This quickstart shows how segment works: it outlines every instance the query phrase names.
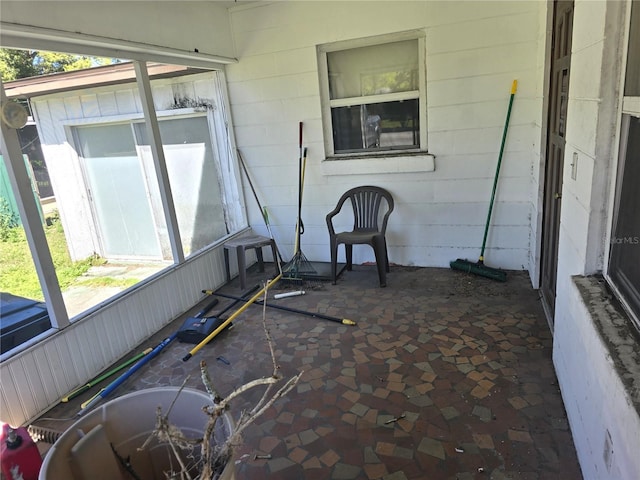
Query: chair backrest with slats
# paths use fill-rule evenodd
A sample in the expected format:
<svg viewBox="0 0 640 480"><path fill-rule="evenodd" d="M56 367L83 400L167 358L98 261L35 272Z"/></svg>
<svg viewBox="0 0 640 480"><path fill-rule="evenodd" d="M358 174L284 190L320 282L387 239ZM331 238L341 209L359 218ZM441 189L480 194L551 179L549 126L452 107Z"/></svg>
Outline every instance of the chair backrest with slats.
<svg viewBox="0 0 640 480"><path fill-rule="evenodd" d="M371 186L359 186L348 191L342 196L346 201L347 197L351 202L354 215L354 231L379 231L384 234L386 227L389 214L393 211L394 205L393 198L389 192L381 187ZM382 221L380 227L378 222L383 212ZM386 206L386 211L381 212L380 208Z"/></svg>

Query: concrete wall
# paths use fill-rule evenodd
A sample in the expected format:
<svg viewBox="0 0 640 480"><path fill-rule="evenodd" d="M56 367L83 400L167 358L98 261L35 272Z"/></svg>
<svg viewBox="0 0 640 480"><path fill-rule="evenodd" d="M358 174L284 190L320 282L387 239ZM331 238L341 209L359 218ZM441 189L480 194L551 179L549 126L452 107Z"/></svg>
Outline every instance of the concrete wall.
<svg viewBox="0 0 640 480"><path fill-rule="evenodd" d="M621 319L602 283L581 277L605 270L613 184L617 162L617 151L622 55L624 51L624 29L619 28L627 24L627 2L577 1L575 7L566 148L559 252L557 293L554 334L554 361L581 466L586 479L640 479L640 461L636 451L640 434L640 361L637 341L630 332L628 320ZM574 152L577 157L576 179L571 178L571 164L574 160Z"/></svg>
<svg viewBox="0 0 640 480"><path fill-rule="evenodd" d="M637 352L637 341L630 332L628 321L609 300L609 296L601 279L594 277L575 277L569 290L563 292L562 308L557 311L554 336L554 362L582 471L586 480L632 480L640 478L640 458L637 453L640 430L640 356Z"/></svg>
<svg viewBox="0 0 640 480"><path fill-rule="evenodd" d="M519 81L503 163L486 257L487 264L512 269L535 269L531 245L536 242L537 226L530 219L537 216L538 176L541 153L542 100L544 84L546 3L540 2L309 2L258 3L231 8L230 13L238 63L226 67L237 142L254 177L263 204L267 204L276 239L286 258L293 253L297 198L298 122L304 122L304 143L309 148L304 190L302 250L309 259L328 261L329 253L325 217L344 190L359 184L376 184L389 189L395 197L396 209L389 220L388 235L390 261L406 265L448 267L450 261L460 257L478 260L512 80ZM318 44L422 28L426 34L428 153L435 155L435 171L388 158L378 161L344 161L341 169L326 161L323 143L316 48ZM371 248L354 248L354 263L374 260ZM248 201L250 223L256 228L264 224L254 202Z"/></svg>

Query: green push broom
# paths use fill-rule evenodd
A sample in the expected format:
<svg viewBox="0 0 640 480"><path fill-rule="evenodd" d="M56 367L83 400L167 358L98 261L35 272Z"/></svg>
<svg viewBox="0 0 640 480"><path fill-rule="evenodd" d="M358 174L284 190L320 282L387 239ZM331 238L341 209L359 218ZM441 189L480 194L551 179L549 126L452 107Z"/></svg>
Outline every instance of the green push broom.
<svg viewBox="0 0 640 480"><path fill-rule="evenodd" d="M512 85L505 124L498 159L487 217L479 260L475 263L464 259L459 259L450 262L450 268L482 276L502 282L506 281L506 274L503 270L487 267L484 263L484 254L488 232L495 196L502 160L510 117L513 102L517 87L517 80L514 80Z"/></svg>

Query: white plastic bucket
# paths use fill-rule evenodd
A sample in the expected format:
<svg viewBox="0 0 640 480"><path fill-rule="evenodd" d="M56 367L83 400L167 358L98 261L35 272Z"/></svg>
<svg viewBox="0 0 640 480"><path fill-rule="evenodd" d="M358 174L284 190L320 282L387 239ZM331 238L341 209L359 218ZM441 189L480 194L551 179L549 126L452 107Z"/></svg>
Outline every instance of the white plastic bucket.
<svg viewBox="0 0 640 480"><path fill-rule="evenodd" d="M184 388L178 396L179 387L158 387L134 392L109 401L83 416L63 433L46 455L39 476L39 480L85 480L112 479L115 456L109 447L111 443L120 458L128 459L133 470L143 480L165 480L164 472L177 465L175 458L171 457L167 446L153 442L143 450L139 450L155 428L157 408L161 407L164 416L170 408L169 422L180 429L188 439L201 438L208 418L202 411L202 407L211 404L210 398L205 392ZM228 436L232 423L230 415L223 415L218 423L220 430L215 436ZM233 479L233 461L229 463L219 478L226 480ZM195 447L194 454L199 455L199 446ZM132 478L126 473L119 478Z"/></svg>

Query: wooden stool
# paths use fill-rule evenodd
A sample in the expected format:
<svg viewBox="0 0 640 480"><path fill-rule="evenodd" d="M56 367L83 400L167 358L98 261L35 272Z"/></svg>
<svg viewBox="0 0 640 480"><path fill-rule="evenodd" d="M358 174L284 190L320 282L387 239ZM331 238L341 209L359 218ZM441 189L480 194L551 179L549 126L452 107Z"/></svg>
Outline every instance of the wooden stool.
<svg viewBox="0 0 640 480"><path fill-rule="evenodd" d="M234 248L236 251L240 282L240 288L244 291L246 282L246 270L245 251L248 249L254 249L256 254L259 268L259 272L264 272L264 264L263 260L262 247L271 246L274 260L276 264L276 272L279 273L277 266L277 248L274 240L270 238L257 235L241 237L229 241L224 244L224 256L227 280L230 281L229 250Z"/></svg>

